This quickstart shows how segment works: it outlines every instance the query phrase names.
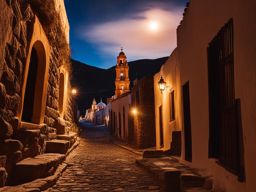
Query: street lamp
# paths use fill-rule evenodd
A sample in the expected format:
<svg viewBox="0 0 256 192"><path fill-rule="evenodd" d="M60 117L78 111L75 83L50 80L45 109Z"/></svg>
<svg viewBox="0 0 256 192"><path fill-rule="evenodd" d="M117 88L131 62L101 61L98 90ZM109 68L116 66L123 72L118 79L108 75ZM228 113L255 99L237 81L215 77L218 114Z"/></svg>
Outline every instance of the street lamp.
<svg viewBox="0 0 256 192"><path fill-rule="evenodd" d="M133 107L131 111L131 112L135 117L138 113L138 112L137 108Z"/></svg>
<svg viewBox="0 0 256 192"><path fill-rule="evenodd" d="M164 80L162 76L161 77L159 81L158 82L159 88L161 92L161 93L165 90L166 86L166 82Z"/></svg>
<svg viewBox="0 0 256 192"><path fill-rule="evenodd" d="M77 89L73 88L71 91L71 94L74 96L76 96L78 92Z"/></svg>

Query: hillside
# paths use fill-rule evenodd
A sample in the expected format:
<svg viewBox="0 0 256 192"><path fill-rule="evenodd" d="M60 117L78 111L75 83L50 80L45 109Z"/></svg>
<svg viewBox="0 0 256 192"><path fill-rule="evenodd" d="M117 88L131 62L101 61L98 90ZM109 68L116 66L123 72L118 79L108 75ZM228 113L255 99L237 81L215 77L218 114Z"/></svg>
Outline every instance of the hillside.
<svg viewBox="0 0 256 192"><path fill-rule="evenodd" d="M93 97L98 101L102 98L105 103L106 99L114 95L115 86L114 81L115 83L115 66L108 69L103 69L91 66L80 62L75 60L71 60L73 68L73 71L71 81L73 86L79 90L79 94L77 97L78 107L82 114L84 113L86 109L90 107ZM129 62L129 75L131 82L137 78L139 79L145 76L154 74L159 71L161 66L167 59L167 57L156 59L152 59L154 60L148 59L138 60Z"/></svg>

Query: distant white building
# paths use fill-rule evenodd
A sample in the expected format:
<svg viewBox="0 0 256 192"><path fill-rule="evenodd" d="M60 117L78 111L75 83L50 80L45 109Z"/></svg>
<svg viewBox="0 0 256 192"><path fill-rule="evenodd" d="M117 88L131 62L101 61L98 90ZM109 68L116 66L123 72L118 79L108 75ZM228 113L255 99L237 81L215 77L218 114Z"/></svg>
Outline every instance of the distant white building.
<svg viewBox="0 0 256 192"><path fill-rule="evenodd" d="M86 112L84 119L87 121L91 122L95 124L100 125L104 124L106 125L108 124L109 114L107 107L107 106L102 100L97 104L96 100L94 98L90 109L87 109Z"/></svg>

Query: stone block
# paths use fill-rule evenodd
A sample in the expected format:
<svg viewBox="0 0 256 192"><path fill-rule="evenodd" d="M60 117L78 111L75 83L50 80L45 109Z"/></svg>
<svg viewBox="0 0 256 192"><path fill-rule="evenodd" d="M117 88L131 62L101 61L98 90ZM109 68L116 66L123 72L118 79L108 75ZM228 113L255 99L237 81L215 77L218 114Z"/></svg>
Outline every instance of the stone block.
<svg viewBox="0 0 256 192"><path fill-rule="evenodd" d="M17 94L15 94L11 96L7 95L6 100L6 105L7 109L9 109L14 112L16 112L18 107L20 103L20 99L21 100L19 95Z"/></svg>
<svg viewBox="0 0 256 192"><path fill-rule="evenodd" d="M5 86L7 93L11 95L15 92L15 75L13 71L7 67L3 73L2 76L1 80Z"/></svg>
<svg viewBox="0 0 256 192"><path fill-rule="evenodd" d="M0 167L5 167L6 163L7 156L5 155L0 155Z"/></svg>
<svg viewBox="0 0 256 192"><path fill-rule="evenodd" d="M47 141L46 144L46 148L45 152L48 153L55 153L66 154L66 153L68 150L70 146L70 142L65 140L61 140L55 139L56 140Z"/></svg>
<svg viewBox="0 0 256 192"><path fill-rule="evenodd" d="M11 136L13 133L13 129L11 125L11 124L6 121L1 117L0 118L0 138L7 138L11 137Z"/></svg>
<svg viewBox="0 0 256 192"><path fill-rule="evenodd" d="M21 60L20 59L22 58L16 60L15 70L14 71L15 73L18 77L21 76L21 75L23 71L23 65Z"/></svg>
<svg viewBox="0 0 256 192"><path fill-rule="evenodd" d="M13 171L14 175L11 175L11 179L13 184L19 184L31 181L36 179L45 177L51 175L56 169L59 164L64 161L65 157L65 155L59 154L55 154L47 153L45 154L39 155L35 157L31 158L27 158L17 163Z"/></svg>
<svg viewBox="0 0 256 192"><path fill-rule="evenodd" d="M13 58L13 52L11 55L10 51L11 52L10 50L12 50L12 48L10 44L7 44L6 48L5 49L5 64L12 69L16 68L15 67L15 62Z"/></svg>
<svg viewBox="0 0 256 192"><path fill-rule="evenodd" d="M58 111L55 110L55 109L48 107L46 107L46 115L49 117L56 119L60 116L59 115Z"/></svg>
<svg viewBox="0 0 256 192"><path fill-rule="evenodd" d="M163 178L163 182L165 190L165 191L180 192L182 191L181 182L181 172L178 170L174 168L172 170L170 169L165 171L161 173L162 175L161 177Z"/></svg>
<svg viewBox="0 0 256 192"><path fill-rule="evenodd" d="M181 177L182 186L186 188L187 187L201 187L203 186L205 182L205 178L199 175L191 173L183 173L182 172Z"/></svg>
<svg viewBox="0 0 256 192"><path fill-rule="evenodd" d="M8 139L4 140L3 146L4 152L6 154L12 154L18 151L21 151L23 149L23 145L19 140L11 139Z"/></svg>
<svg viewBox="0 0 256 192"><path fill-rule="evenodd" d="M0 85L0 108L4 108L6 103L6 91L5 87L1 82Z"/></svg>
<svg viewBox="0 0 256 192"><path fill-rule="evenodd" d="M143 158L152 158L161 157L165 155L165 152L162 150L145 150L147 151L143 151Z"/></svg>
<svg viewBox="0 0 256 192"><path fill-rule="evenodd" d="M25 22L21 22L20 24L21 26L20 37L20 41L22 45L26 47L27 45L27 41L26 36L27 38L27 32L26 23Z"/></svg>
<svg viewBox="0 0 256 192"><path fill-rule="evenodd" d="M0 167L0 187L6 186L5 185L7 178L8 175L5 169L6 168Z"/></svg>
<svg viewBox="0 0 256 192"><path fill-rule="evenodd" d="M12 125L14 132L19 128L20 124L20 119L16 117L13 117L10 123Z"/></svg>
<svg viewBox="0 0 256 192"><path fill-rule="evenodd" d="M12 8L14 13L18 20L21 20L22 19L22 15L19 2L21 1L18 0L12 0L11 3Z"/></svg>
<svg viewBox="0 0 256 192"><path fill-rule="evenodd" d="M75 142L77 137L77 133L73 132L69 132L69 134L61 135L57 135L57 139L69 141L72 146Z"/></svg>
<svg viewBox="0 0 256 192"><path fill-rule="evenodd" d="M66 124L65 120L59 117L60 118L57 118L56 122L55 120L55 125L54 126L57 130L57 134L65 134L66 132Z"/></svg>
<svg viewBox="0 0 256 192"><path fill-rule="evenodd" d="M56 110L58 109L59 102L58 101L56 98L52 97L52 103L51 103L53 108Z"/></svg>
<svg viewBox="0 0 256 192"><path fill-rule="evenodd" d="M12 153L14 154L8 155L8 162L12 162L14 164L20 161L21 160L23 156L21 151L15 151L17 152Z"/></svg>

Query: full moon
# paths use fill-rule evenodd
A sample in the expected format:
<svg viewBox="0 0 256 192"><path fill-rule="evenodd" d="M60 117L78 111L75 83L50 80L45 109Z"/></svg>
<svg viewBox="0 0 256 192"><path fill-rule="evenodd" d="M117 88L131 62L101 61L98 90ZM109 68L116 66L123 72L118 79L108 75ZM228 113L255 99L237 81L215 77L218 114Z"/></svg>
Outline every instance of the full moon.
<svg viewBox="0 0 256 192"><path fill-rule="evenodd" d="M159 27L157 22L156 21L152 21L149 23L149 27L151 31L157 31Z"/></svg>

